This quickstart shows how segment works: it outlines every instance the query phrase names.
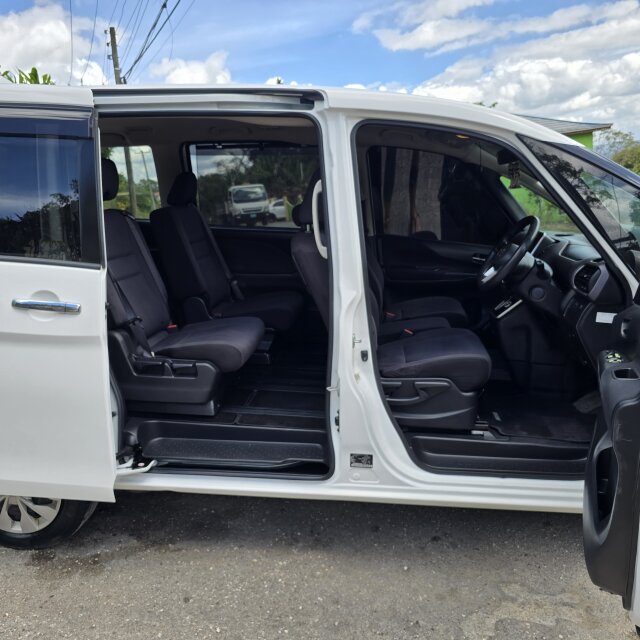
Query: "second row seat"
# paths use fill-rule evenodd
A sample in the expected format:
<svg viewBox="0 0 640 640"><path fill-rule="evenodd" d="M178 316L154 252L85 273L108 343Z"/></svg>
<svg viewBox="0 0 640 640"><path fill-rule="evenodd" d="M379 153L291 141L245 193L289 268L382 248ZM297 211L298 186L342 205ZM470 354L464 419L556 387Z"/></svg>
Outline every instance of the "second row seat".
<svg viewBox="0 0 640 640"><path fill-rule="evenodd" d="M231 274L214 237L196 205L197 193L197 177L191 172L184 172L177 176L167 197L168 205L151 213L150 221L159 249L165 277L171 295L181 307L187 322L212 318L247 316L260 318L266 326L280 332L289 330L301 313L304 301L303 297L298 291L278 291L244 296Z"/></svg>

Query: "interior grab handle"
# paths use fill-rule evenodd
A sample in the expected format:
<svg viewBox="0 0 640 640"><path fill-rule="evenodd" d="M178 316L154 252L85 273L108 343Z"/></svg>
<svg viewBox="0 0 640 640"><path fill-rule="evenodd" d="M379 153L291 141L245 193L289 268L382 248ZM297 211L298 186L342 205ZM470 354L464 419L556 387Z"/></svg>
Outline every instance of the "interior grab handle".
<svg viewBox="0 0 640 640"><path fill-rule="evenodd" d="M315 185L312 196L312 217L314 238L318 250L321 256L325 259L327 259L328 255L327 249L322 240L319 222L319 215L318 198L323 190L322 181L318 180Z"/></svg>
<svg viewBox="0 0 640 640"><path fill-rule="evenodd" d="M65 313L78 314L81 310L81 305L77 303L54 301L46 301L27 299L12 299L12 307L18 309L44 311L59 313Z"/></svg>

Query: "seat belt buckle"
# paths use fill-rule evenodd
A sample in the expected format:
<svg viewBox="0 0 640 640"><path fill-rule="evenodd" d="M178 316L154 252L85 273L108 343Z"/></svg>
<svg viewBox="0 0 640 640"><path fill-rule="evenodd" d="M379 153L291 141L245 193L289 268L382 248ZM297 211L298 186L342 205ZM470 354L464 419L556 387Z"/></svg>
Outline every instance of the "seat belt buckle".
<svg viewBox="0 0 640 640"><path fill-rule="evenodd" d="M233 295L236 300L244 300L244 296L241 290L237 279L234 278L230 280L230 284L231 290Z"/></svg>
<svg viewBox="0 0 640 640"><path fill-rule="evenodd" d="M169 323L171 324L167 325L166 330L170 333L175 333L178 329L178 325L174 323Z"/></svg>
<svg viewBox="0 0 640 640"><path fill-rule="evenodd" d="M402 333L408 336L413 336L415 335L415 331L412 331L414 330L408 328L404 328Z"/></svg>
<svg viewBox="0 0 640 640"><path fill-rule="evenodd" d="M126 324L132 326L134 326L139 323L142 323L142 318L138 316L134 316L134 317L127 319Z"/></svg>
<svg viewBox="0 0 640 640"><path fill-rule="evenodd" d="M398 315L396 313L389 311L385 311L383 312L386 318L394 318Z"/></svg>

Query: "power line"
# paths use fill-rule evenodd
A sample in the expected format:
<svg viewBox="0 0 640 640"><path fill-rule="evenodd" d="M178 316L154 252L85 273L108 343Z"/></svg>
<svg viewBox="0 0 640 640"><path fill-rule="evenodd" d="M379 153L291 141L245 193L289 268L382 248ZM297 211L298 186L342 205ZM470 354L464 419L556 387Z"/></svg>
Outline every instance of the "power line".
<svg viewBox="0 0 640 640"><path fill-rule="evenodd" d="M157 58L170 38L171 40L171 48L169 56L171 60L173 53L173 36L195 2L195 0L192 0L188 6L174 26L171 22L169 22L171 33L159 46L153 56L145 67L140 69L135 75L135 79L139 78L144 68L148 68Z"/></svg>
<svg viewBox="0 0 640 640"><path fill-rule="evenodd" d="M111 24L114 16L117 10L120 0L116 0L113 7L112 14L111 14L107 23L107 24Z"/></svg>
<svg viewBox="0 0 640 640"><path fill-rule="evenodd" d="M138 55L132 64L124 75L126 77L129 75L142 58L147 51L153 44L177 8L180 4L181 0L176 0L176 3L169 13L168 11L167 17L153 34L154 29L162 14L162 10L166 9L167 0L163 0L163 4L157 17L148 33L147 37L144 42Z"/></svg>
<svg viewBox="0 0 640 640"><path fill-rule="evenodd" d="M73 13L72 0L69 0L70 25L70 68L68 82L70 86L72 77L73 69L74 52L73 37Z"/></svg>
<svg viewBox="0 0 640 640"><path fill-rule="evenodd" d="M99 0L96 0L95 5L92 33L90 48L85 67L80 79L80 84L83 85L83 79L87 71L91 56L94 42L97 17L98 10Z"/></svg>
<svg viewBox="0 0 640 640"><path fill-rule="evenodd" d="M144 17L147 11L149 0L145 0L143 9L142 1L139 3L138 8L138 15L137 15L132 28L131 36L127 38L127 40L122 57L123 65L135 41L139 30L142 25ZM128 26L125 29L125 33Z"/></svg>

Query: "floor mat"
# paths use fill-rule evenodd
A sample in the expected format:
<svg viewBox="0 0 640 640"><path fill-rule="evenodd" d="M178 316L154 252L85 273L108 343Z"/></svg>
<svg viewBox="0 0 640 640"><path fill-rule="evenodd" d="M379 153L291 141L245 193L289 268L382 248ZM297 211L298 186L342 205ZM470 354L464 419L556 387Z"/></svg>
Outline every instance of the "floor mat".
<svg viewBox="0 0 640 640"><path fill-rule="evenodd" d="M481 398L481 417L487 420L492 428L505 436L539 438L570 442L590 442L592 437L595 425L595 415L580 413L571 403L534 396L516 392L512 393L504 392L499 393L488 391Z"/></svg>

